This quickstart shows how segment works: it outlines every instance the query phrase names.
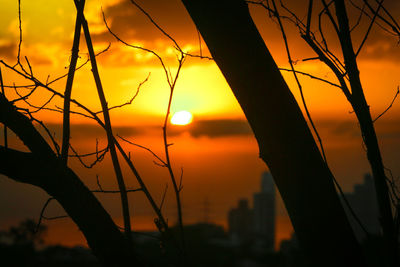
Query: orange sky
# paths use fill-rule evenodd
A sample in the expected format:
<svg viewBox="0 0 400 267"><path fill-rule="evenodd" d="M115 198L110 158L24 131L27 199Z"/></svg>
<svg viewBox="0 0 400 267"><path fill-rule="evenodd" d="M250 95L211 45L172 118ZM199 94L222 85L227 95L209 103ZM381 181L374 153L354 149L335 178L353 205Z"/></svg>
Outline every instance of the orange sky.
<svg viewBox="0 0 400 267"><path fill-rule="evenodd" d="M216 222L224 222L227 210L235 206L238 199L242 197L250 198L259 188L260 173L268 168L258 159L257 145L245 123L241 109L217 67L211 60L187 58L175 90L172 111L187 110L194 114L193 124L189 127L171 129L171 139L174 144L171 151L176 172L184 168L184 185L183 196L187 222L194 222L203 219L202 204L207 197L212 205L210 218ZM88 0L85 12L92 33L96 51L100 51L111 44L110 50L98 57L100 72L109 106L117 105L127 101L135 94L137 86L150 74L149 80L141 88L132 105L110 112L117 131L140 144L148 146L158 153L162 154L161 128L168 101L169 90L164 73L155 57L148 53L123 46L108 33L101 16L101 6L112 30L127 42L153 49L162 56L174 76L177 67L176 54L171 42L152 26L145 17L127 1L111 0ZM328 162L346 191L350 191L354 183L361 180L368 168L354 116L342 93L336 88L305 77L300 77L311 114L315 119L327 148ZM22 55L28 57L39 80L45 81L48 74L52 79L67 72L71 50L75 17L75 11L72 0L54 1L22 1L22 22L23 32ZM371 36L359 58L359 65L366 96L374 118L381 113L391 101L399 84L400 52L396 44L398 40L373 28ZM173 36L184 50L196 54L200 53L196 29L179 1L145 0L138 2L151 13L160 25ZM31 186L21 185L0 177L0 224L8 225L27 216L36 218L46 198L45 194ZM381 142L386 164L398 176L400 172L398 161L400 148L400 105L397 100L391 109L376 125ZM18 22L16 1L0 0L0 58L11 64L15 63L18 41ZM287 58L277 25L270 20L263 10L252 7L251 11L263 37L273 56L280 67L288 68ZM136 164L147 180L155 195L160 197L167 178L165 171L155 166L150 155L135 148L128 148L135 153ZM73 97L97 112L100 108L89 65L76 72ZM96 137L104 144L101 131L87 124L91 122L78 116L72 116L73 123L78 124L72 134L72 145L82 152L94 151ZM97 173L104 178L104 186L115 186L107 158L102 166L89 171L76 164L72 165L90 187L97 187L94 178ZM336 82L335 78L321 63L314 61L299 62L294 66L299 70ZM312 54L301 41L294 27L287 27L294 60L300 60ZM133 213L140 219L140 226L151 224L151 212L143 199L135 194L132 198ZM49 112L40 112L37 117L51 124L52 129L60 139L61 114ZM279 203L279 237L289 237L290 232L282 205ZM120 215L117 198L101 198L108 210L118 219ZM6 85L28 83L7 71L1 65ZM48 93L40 90L29 99L36 104L44 103L49 97ZM297 99L299 94L291 74L282 73ZM395 14L400 14L399 1L386 1ZM82 37L79 64L88 58ZM63 92L65 85L65 79L53 84L56 90ZM362 29L353 33L356 45L361 41ZM172 218L174 213L171 197L167 213ZM294 9L303 11L294 0L290 2ZM6 94L11 100L15 95L13 90L7 90ZM62 106L60 99L56 99L50 106ZM12 199L16 204L12 208L7 205ZM208 53L202 41L202 53ZM18 148L17 140L11 138ZM135 182L127 182L133 187Z"/></svg>

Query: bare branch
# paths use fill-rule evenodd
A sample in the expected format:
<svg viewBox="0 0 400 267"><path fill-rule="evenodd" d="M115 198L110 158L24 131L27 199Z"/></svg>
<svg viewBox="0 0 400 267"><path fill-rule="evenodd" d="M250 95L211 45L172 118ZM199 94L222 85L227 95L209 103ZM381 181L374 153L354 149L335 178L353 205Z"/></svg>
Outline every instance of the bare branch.
<svg viewBox="0 0 400 267"><path fill-rule="evenodd" d="M125 103L108 108L109 111L113 109L124 107L124 106L132 104L132 103L137 96L138 96L141 86L148 81L149 78L151 73L149 73L145 80L144 80L140 83L139 84L134 95L130 100ZM95 114L98 114L102 112L103 111L97 111L99 112L95 112Z"/></svg>
<svg viewBox="0 0 400 267"><path fill-rule="evenodd" d="M8 138L7 140L8 135L7 130L7 126L5 125L3 125L4 145L4 147L8 148ZM0 82L1 92L5 97L5 94L3 80L1 68L0 66Z"/></svg>
<svg viewBox="0 0 400 267"><path fill-rule="evenodd" d="M322 142L322 140L315 126L308 109L303 92L301 83L300 82L297 76L297 74L294 68L293 62L291 56L289 47L285 31L276 6L275 0L272 0L272 2L274 9L280 28L284 42L288 59L290 66L300 92L301 97L304 108L306 112L307 117L309 121L318 140L323 158L326 163L327 161L326 157L325 155L325 151ZM310 4L311 5L310 10L312 7L312 0ZM310 11L309 9L309 16L311 17Z"/></svg>
<svg viewBox="0 0 400 267"><path fill-rule="evenodd" d="M92 163L88 164L85 163L81 158L81 157L72 146L70 143L70 147L73 152L75 156L84 167L89 169L96 165L97 163L101 162L104 158L106 154L108 151L108 147L100 153L100 156L97 152L96 154L96 158Z"/></svg>
<svg viewBox="0 0 400 267"><path fill-rule="evenodd" d="M126 191L125 183L123 177L121 168L116 151L114 141L112 130L111 122L108 110L107 102L105 96L98 69L94 50L87 21L83 16L82 25L85 38L92 68L92 72L99 98L102 107L104 120L105 129L107 134L107 138L110 150L110 153L115 173L119 188L121 192L121 202L123 213L125 232L125 234L128 240L132 241L130 215L128 198L125 189ZM76 0L74 0L76 8L79 13L79 2Z"/></svg>
<svg viewBox="0 0 400 267"><path fill-rule="evenodd" d="M106 193L110 194L121 193L121 191L119 190L91 190L91 192L96 193ZM142 189L140 188L136 189L126 189L126 192L129 193L142 191Z"/></svg>
<svg viewBox="0 0 400 267"><path fill-rule="evenodd" d="M379 3L377 10L374 13L374 15L370 23L366 33L360 45L355 54L356 58L357 57L366 41L368 37L374 23L379 13L379 11L381 7L384 0L381 0Z"/></svg>
<svg viewBox="0 0 400 267"><path fill-rule="evenodd" d="M77 9L77 13L75 25L74 39L73 42L71 60L69 68L68 76L64 96L64 101L63 124L62 149L61 150L61 158L64 163L67 164L68 158L68 154L70 134L70 106L72 89L73 83L79 51L79 45L81 32L81 28L83 17L83 12L85 4L85 0L80 0Z"/></svg>
<svg viewBox="0 0 400 267"><path fill-rule="evenodd" d="M167 183L164 190L161 201L160 206L159 204L160 210L162 210L163 205L165 201L167 191L168 187L168 183Z"/></svg>
<svg viewBox="0 0 400 267"><path fill-rule="evenodd" d="M178 51L182 53L182 50L178 44L175 40L175 39L170 36L165 30L161 28L147 12L139 5L133 0L131 0L131 3L137 7L150 21L160 32L174 43L175 47Z"/></svg>
<svg viewBox="0 0 400 267"><path fill-rule="evenodd" d="M157 53L152 50L138 46L130 44L123 40L114 33L109 26L106 20L104 12L102 12L103 16L103 20L105 24L106 27L110 33L112 35L120 42L127 46L132 48L141 50L153 54L160 62L165 72L167 77L167 81L170 86L171 82L166 69L166 67L162 58Z"/></svg>
<svg viewBox="0 0 400 267"><path fill-rule="evenodd" d="M309 35L310 31L311 20L312 14L313 4L313 0L309 0L309 5L308 9L307 20L306 35Z"/></svg>
<svg viewBox="0 0 400 267"><path fill-rule="evenodd" d="M51 201L55 199L51 197L52 198L48 198L41 210L39 219L36 227L35 232L39 232L38 231L40 228L43 217L44 219L44 214L45 210Z"/></svg>
<svg viewBox="0 0 400 267"><path fill-rule="evenodd" d="M334 83L327 80L313 75L309 73L304 72L296 70L294 70L297 73L306 76L310 77L311 79L315 79L328 84L335 87L342 88L340 85ZM291 69L284 68L279 68L279 70L283 71L292 72L294 71Z"/></svg>
<svg viewBox="0 0 400 267"><path fill-rule="evenodd" d="M135 143L128 140L122 137L117 134L117 138L118 137L124 141L130 144L143 149L146 150L152 154L157 160L161 162L161 165L159 166L166 167L166 162L162 159L155 153L149 148L146 147Z"/></svg>
<svg viewBox="0 0 400 267"><path fill-rule="evenodd" d="M400 92L399 89L399 85L395 94L395 95L390 104L384 111L373 120L373 124L375 122L387 112L393 105Z"/></svg>
<svg viewBox="0 0 400 267"><path fill-rule="evenodd" d="M14 66L14 67L21 64L20 61L21 50L22 40L22 29L21 12L21 2L22 1L18 0L18 16L19 34L19 40L18 47L17 58L17 62Z"/></svg>

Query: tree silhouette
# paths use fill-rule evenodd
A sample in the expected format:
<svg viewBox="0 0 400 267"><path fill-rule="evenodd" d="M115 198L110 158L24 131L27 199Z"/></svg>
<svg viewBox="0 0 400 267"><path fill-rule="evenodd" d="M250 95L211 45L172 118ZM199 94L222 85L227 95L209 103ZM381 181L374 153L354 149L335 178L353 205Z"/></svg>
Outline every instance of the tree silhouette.
<svg viewBox="0 0 400 267"><path fill-rule="evenodd" d="M108 111L115 107L108 107L105 99L89 29L83 13L85 0L74 0L77 10L75 33L70 66L64 95L51 88L51 82L42 82L37 79L27 58L25 66L21 63L19 48L17 64L13 66L1 60L2 65L34 84L25 87L31 90L30 94L11 100L6 97L0 68L0 121L5 127L5 137L8 128L15 133L29 150L29 152L18 151L10 147L5 139L4 146L0 146L0 173L20 182L31 184L41 188L60 204L82 232L94 254L107 266L143 265L136 258L131 240L131 229L127 194L117 152L127 164L141 186L135 191L143 191L157 215L156 223L164 239L172 239L167 222L161 212L162 204L157 205L132 162L119 143L113 133ZM335 188L334 178L317 144L297 103L252 20L245 0L182 0L242 108L258 142L261 157L269 167L284 201L301 246L305 249L312 264L316 266L367 266L366 260L351 228ZM398 266L398 239L399 215L393 217L387 180L369 108L364 96L356 60L359 50L354 52L344 0L335 0L327 3L323 0L324 10L336 27L345 64L337 63L335 58L317 42L310 30L313 4L310 0L307 23L303 24L294 16L303 38L315 52L320 60L329 66L338 78L339 86L351 104L358 119L375 181L379 200L380 216L389 266ZM116 177L118 181L124 220L124 234L122 234L102 205L68 165L68 151L72 149L69 142L71 103L80 108L80 114L95 120L107 133L108 147L101 152L96 151L96 162L101 160L105 153L110 152ZM31 105L26 99L38 88L43 88L64 101L63 116L63 134L61 150L51 135L49 141L34 127L33 122L40 123L29 110L17 106L19 100ZM77 52L82 28L85 37L97 90L102 107L103 120L94 112L70 97L77 61ZM159 59L165 71L171 92L163 130L166 159L157 158L170 174L176 195L181 232L177 244L180 255L180 265L186 265L185 256L182 219L179 194L182 187L175 180L170 161L166 136L167 124L173 91L186 54L173 39L155 24L160 31L172 40L179 53L179 67L175 77L171 77L160 56L152 51L137 47L151 53ZM281 20L274 0L273 7L265 5L275 18ZM374 16L371 25L378 16L383 2L378 2L378 10L372 8ZM398 33L398 25L386 21ZM335 9L336 19L331 14L332 3ZM30 106L38 110L46 109L46 104L40 107ZM254 3L263 5L264 1Z"/></svg>
<svg viewBox="0 0 400 267"><path fill-rule="evenodd" d="M198 1L182 0L204 39L214 59L227 81L241 106L258 142L261 157L269 167L283 199L301 246L308 252L310 261L316 266L366 266L365 260L344 212L335 189L334 178L317 146L298 105L285 82L250 16L246 2L242 0L228 1ZM329 51L319 48L319 44L310 32L310 22L312 14L313 1L309 1L307 24L298 19L295 14L291 13L304 39L317 54L317 58L329 66L338 78L342 90L351 104L359 122L368 157L375 181L380 211L380 219L386 246L388 266L398 266L398 232L394 229L398 219L393 218L387 181L372 120L360 80L356 57L359 51L354 52L344 0L335 0L327 4L322 0L324 7L323 12L327 13L335 27L344 59L343 70L338 68L328 57L332 57ZM275 1L247 1L263 5L273 16L277 17L283 34L284 33ZM371 8L374 13L373 23L382 4L380 1L377 10ZM334 4L336 20L332 15L328 5ZM398 24L389 24L394 31L398 33ZM289 61L295 74L291 60L289 55Z"/></svg>
<svg viewBox="0 0 400 267"><path fill-rule="evenodd" d="M163 139L165 146L165 160L154 154L162 167L167 169L172 181L177 201L178 219L180 230L178 235L173 235L166 220L161 211L164 202L157 204L132 161L114 135L109 114L109 110L131 104L138 91L129 102L116 106L108 107L96 61L96 55L94 51L88 24L84 16L84 0L75 2L77 13L71 60L68 74L56 78L51 81L41 82L33 73L32 67L27 57L25 57L26 64L21 63L21 52L22 34L20 2L19 2L19 22L20 38L16 65L11 65L0 59L2 65L19 76L31 82L29 85L16 86L4 85L0 68L0 84L2 90L0 94L0 121L4 126L4 146L0 146L0 173L16 181L35 185L47 192L51 197L44 206L40 219L44 218L43 213L48 204L52 199L57 200L69 216L81 230L94 254L105 266L124 266L128 263L135 265L139 263L134 253L133 247L127 193L132 192L143 192L157 216L155 223L161 234L160 242L170 242L177 247L179 265L184 264L185 257L180 196L182 181L178 184L171 166L172 162L169 155L167 135L167 124L169 120L173 91L186 55L180 50L181 57L178 61L179 65L178 72L174 75L166 68L161 57L156 52L140 47L136 48L149 52L159 59L165 71L170 89L169 103L163 128ZM91 155L97 158L89 168L101 161L106 153L110 152L115 173L119 187L117 191L103 190L98 182L100 190L91 190L87 188L78 176L68 165L69 150L82 162L81 157ZM79 155L70 144L70 113L74 113L94 120L106 132L108 144L105 149L84 155ZM94 112L76 100L70 98L75 71L90 61L102 112ZM121 205L123 212L125 234L123 235L108 213L94 195L93 193L117 193L121 195ZM63 113L63 135L61 148L45 125L34 117L34 113L42 110L47 110ZM127 164L132 174L137 180L140 187L136 189L126 190L117 152L117 150ZM39 87L53 94L51 98L42 106L36 106L28 99ZM7 129L12 130L29 150L29 152L18 151L10 147L7 141ZM77 68L77 60L81 31L83 31L89 55L89 59ZM64 109L59 110L46 107L54 97L61 97L64 102ZM67 76L66 88L64 94L52 88L53 83ZM18 97L9 101L5 94L5 88L14 88ZM46 139L35 127L34 122L44 128L50 140ZM22 87L30 91L27 95L21 95L17 89ZM70 109L71 104L75 105L80 111ZM21 102L29 108L18 106ZM147 79L138 85L138 89L144 83ZM155 24L164 35L165 32ZM103 116L101 120L99 113Z"/></svg>

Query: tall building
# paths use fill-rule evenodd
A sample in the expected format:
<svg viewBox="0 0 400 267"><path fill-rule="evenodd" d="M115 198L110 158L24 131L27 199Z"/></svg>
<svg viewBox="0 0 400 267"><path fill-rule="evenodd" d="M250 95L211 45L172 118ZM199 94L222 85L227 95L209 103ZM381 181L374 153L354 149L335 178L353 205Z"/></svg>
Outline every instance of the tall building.
<svg viewBox="0 0 400 267"><path fill-rule="evenodd" d="M380 234L380 226L378 216L378 211L377 200L375 190L374 182L370 174L366 174L364 177L364 180L363 184L356 184L352 193L346 193L345 196L350 205L357 216L366 230L371 234ZM365 237L365 233L354 218L348 209L348 208L345 204L344 206L347 214L352 227L355 232L356 236L361 242Z"/></svg>
<svg viewBox="0 0 400 267"><path fill-rule="evenodd" d="M263 172L261 180L261 192L255 193L253 197L254 197L254 233L258 240L261 240L268 249L273 250L274 246L275 236L275 215L276 211L275 204L275 188L272 175L268 172Z"/></svg>
<svg viewBox="0 0 400 267"><path fill-rule="evenodd" d="M247 199L240 199L238 203L238 207L230 210L228 216L228 221L229 233L234 243L244 243L249 241L252 239L253 223L253 211L249 207Z"/></svg>
<svg viewBox="0 0 400 267"><path fill-rule="evenodd" d="M254 194L253 199L254 209L249 208L248 201L244 199L239 200L238 207L230 210L228 216L228 224L230 236L234 242L239 243L253 242L258 247L266 248L271 251L274 249L275 233L275 188L272 176L269 172L262 173L261 182L261 191Z"/></svg>

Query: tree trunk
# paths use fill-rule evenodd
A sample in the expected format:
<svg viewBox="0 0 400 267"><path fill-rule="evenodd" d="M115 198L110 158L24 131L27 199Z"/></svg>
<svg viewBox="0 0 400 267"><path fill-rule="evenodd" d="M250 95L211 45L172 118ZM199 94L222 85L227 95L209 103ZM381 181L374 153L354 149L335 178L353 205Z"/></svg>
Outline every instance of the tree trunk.
<svg viewBox="0 0 400 267"><path fill-rule="evenodd" d="M340 32L339 37L346 69L352 91L352 95L350 101L358 120L367 152L367 157L370 164L374 179L379 211L379 220L381 225L386 248L385 249L388 266L398 266L397 245L397 237L395 234L392 211L387 183L387 179L376 134L369 107L365 98L361 82L355 53L353 48L349 24L345 4L343 0L335 0L334 2L339 29Z"/></svg>
<svg viewBox="0 0 400 267"><path fill-rule="evenodd" d="M16 133L17 135L31 151L30 153L22 152L0 146L0 173L3 174L16 181L31 184L40 187L57 200L71 218L77 225L84 235L95 256L106 266L125 266L128 262L133 266L137 266L133 251L127 240L118 229L109 215L92 193L81 181L77 175L70 169L63 164L61 159L56 156L43 138L36 130L29 119L17 111L7 100L4 95L0 94L0 122Z"/></svg>
<svg viewBox="0 0 400 267"><path fill-rule="evenodd" d="M332 174L323 160L305 120L297 103L280 73L251 18L244 0L182 0L185 6L203 37L211 53L242 108L258 142L261 157L268 166L284 201L301 247L308 253L310 261L314 266L366 266L361 250L348 221L334 187Z"/></svg>

